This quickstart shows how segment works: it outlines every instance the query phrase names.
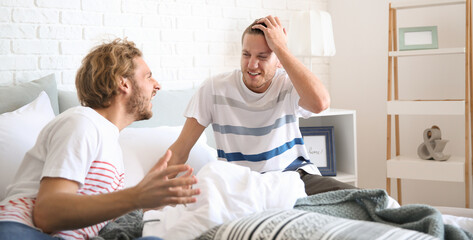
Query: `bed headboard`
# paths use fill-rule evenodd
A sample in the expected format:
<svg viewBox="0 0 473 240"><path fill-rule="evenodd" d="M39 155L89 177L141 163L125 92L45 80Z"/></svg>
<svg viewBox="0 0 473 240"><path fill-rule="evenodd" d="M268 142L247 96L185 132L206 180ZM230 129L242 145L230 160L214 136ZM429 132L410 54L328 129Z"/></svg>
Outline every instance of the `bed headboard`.
<svg viewBox="0 0 473 240"><path fill-rule="evenodd" d="M54 73L50 75L31 81L12 86L0 86L0 113L9 112L19 108L31 102L38 96L41 91L45 91L51 100L51 104L56 115L71 107L80 105L74 86L57 86ZM139 121L135 122L128 127L136 128L164 126L180 126L184 124L186 119L183 115L188 103L195 92L195 89L185 89L181 90L159 90L153 100L153 117L148 120ZM215 147L214 137L211 128L207 128L205 132L209 146Z"/></svg>

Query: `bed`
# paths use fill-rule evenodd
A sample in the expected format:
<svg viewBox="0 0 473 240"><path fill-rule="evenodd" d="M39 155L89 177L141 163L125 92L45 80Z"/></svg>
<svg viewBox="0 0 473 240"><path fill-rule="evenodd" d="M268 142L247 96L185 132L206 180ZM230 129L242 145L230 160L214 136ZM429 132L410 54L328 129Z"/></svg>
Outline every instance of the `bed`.
<svg viewBox="0 0 473 240"><path fill-rule="evenodd" d="M196 204L171 206L159 210L146 212L134 211L116 219L105 227L95 239L131 239L141 236L157 236L167 239L405 239L473 239L473 213L472 209L454 208L442 208L423 205L410 205L399 208L387 208L389 200L385 191L380 189L364 190L342 190L314 196L306 196L297 173L256 174L236 166L229 166L225 163L217 161L212 134L208 128L191 151L188 163L196 170L199 181L198 187L204 190ZM57 86L53 73L42 78L12 86L0 87L0 199L4 199L5 189L12 180L25 152L32 146L42 127L56 115L73 106L79 105L75 91L69 87ZM195 90L160 90L153 102L154 116L150 120L135 122L120 133L120 142L123 152L126 178L125 182L126 186L132 186L140 181L146 172L174 141L179 134L185 120L182 113ZM37 104L38 95L44 91L50 100L45 104Z"/></svg>

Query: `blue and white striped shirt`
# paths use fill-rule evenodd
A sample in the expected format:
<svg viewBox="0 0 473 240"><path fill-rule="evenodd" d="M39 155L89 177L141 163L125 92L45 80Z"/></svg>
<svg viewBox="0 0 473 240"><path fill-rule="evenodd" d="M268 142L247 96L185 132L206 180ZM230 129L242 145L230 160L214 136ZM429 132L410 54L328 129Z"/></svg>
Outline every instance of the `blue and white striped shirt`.
<svg viewBox="0 0 473 240"><path fill-rule="evenodd" d="M252 170L262 172L288 170L294 170L301 167L309 173L321 175L316 166L311 164L300 132L298 117L308 117L312 114L298 105L299 97L284 69L278 69L269 88L263 93L255 93L248 89L243 83L241 70L237 70L215 76L204 82L189 103L184 115L189 118L194 118L204 127L212 123L219 159L240 165L250 167Z"/></svg>

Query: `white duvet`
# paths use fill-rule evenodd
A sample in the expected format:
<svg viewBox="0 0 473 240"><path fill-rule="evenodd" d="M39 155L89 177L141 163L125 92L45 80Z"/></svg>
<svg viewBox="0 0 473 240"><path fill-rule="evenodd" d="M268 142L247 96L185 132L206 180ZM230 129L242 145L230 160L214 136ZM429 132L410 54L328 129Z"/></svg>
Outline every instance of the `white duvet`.
<svg viewBox="0 0 473 240"><path fill-rule="evenodd" d="M153 210L145 212L144 221L143 236L156 236L165 239L194 239L209 229L222 223L268 209L292 209L297 199L306 196L304 185L297 172L271 172L262 174L252 171L248 168L221 161L215 161L204 166L196 176L199 182L194 186L201 189L201 193L197 198L197 202L186 207L182 205L171 207L166 207L161 210Z"/></svg>

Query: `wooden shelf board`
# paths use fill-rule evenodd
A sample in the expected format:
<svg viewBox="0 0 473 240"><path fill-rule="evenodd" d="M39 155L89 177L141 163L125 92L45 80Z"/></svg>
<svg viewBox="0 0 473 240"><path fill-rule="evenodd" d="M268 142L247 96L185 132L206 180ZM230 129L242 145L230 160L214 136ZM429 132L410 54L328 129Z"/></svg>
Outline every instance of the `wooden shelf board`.
<svg viewBox="0 0 473 240"><path fill-rule="evenodd" d="M412 179L421 180L446 181L453 182L464 182L464 171L465 163L464 165L465 157L452 156L446 161L423 160L415 156L398 156L387 161L387 177L391 178Z"/></svg>
<svg viewBox="0 0 473 240"><path fill-rule="evenodd" d="M396 51L391 51L387 54L391 57L399 57L414 56L435 55L456 54L464 54L466 50L464 49L466 48L439 48L441 49L436 49L416 50Z"/></svg>
<svg viewBox="0 0 473 240"><path fill-rule="evenodd" d="M397 9L402 9L415 8L433 6L447 5L464 4L466 3L466 0L407 0L403 1L392 2L390 7Z"/></svg>
<svg viewBox="0 0 473 240"><path fill-rule="evenodd" d="M387 101L387 114L414 115L465 115L465 100L443 100L421 101L415 101L398 100L394 101Z"/></svg>

